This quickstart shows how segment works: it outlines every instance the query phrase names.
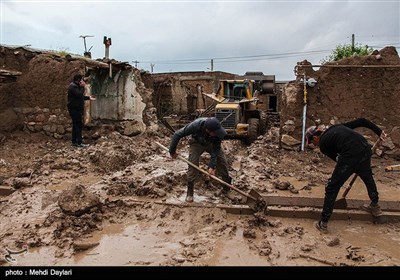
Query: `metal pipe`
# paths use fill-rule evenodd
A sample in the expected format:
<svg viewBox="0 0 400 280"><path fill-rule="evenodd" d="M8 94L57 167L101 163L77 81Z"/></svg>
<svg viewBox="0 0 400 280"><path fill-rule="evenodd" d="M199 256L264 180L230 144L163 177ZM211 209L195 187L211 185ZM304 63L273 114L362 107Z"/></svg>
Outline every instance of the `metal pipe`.
<svg viewBox="0 0 400 280"><path fill-rule="evenodd" d="M305 141L306 119L307 101L307 96L306 79L306 75L304 72L304 86L303 90L304 94L303 99L304 104L303 111L302 124L303 122L302 131L302 136L301 147L301 151L304 151Z"/></svg>
<svg viewBox="0 0 400 280"><path fill-rule="evenodd" d="M307 104L305 104L303 108L303 119L302 134L301 151L304 151L305 145L305 132L306 120L306 116Z"/></svg>

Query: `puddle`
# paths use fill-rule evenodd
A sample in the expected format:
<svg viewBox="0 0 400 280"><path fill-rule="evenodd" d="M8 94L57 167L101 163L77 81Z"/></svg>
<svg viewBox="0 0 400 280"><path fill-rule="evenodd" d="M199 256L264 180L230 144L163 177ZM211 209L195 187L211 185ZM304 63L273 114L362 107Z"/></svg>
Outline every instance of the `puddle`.
<svg viewBox="0 0 400 280"><path fill-rule="evenodd" d="M51 247L42 247L39 249L29 249L25 255L18 257L16 265L27 265L32 266L51 265L88 266L107 265L111 266L142 265L160 265L167 260L167 256L173 255L172 251L179 249L181 246L178 240L184 237L176 234L169 236L169 232L160 230L154 223L136 223L127 226L122 224L113 224L106 227L101 231L94 233L92 237L84 240L88 242L99 242L99 245L91 249L81 252L76 253L70 258L54 258L55 249Z"/></svg>
<svg viewBox="0 0 400 280"><path fill-rule="evenodd" d="M267 266L271 265L267 257L258 256L257 252L250 250L245 238L243 238L243 229L240 230L237 230L236 234L230 239L221 239L217 241L213 252L213 256L208 260L207 264L211 266Z"/></svg>
<svg viewBox="0 0 400 280"><path fill-rule="evenodd" d="M139 223L127 226L121 225L113 225L107 228L107 234L102 236L99 233L89 240L94 241L99 238L100 244L94 248L78 254L73 258L76 265L91 266L89 265L105 264L118 266L131 265L160 265L166 257L171 254L170 250L175 250L180 247L179 243L169 239L166 234L160 233L160 230L155 227Z"/></svg>

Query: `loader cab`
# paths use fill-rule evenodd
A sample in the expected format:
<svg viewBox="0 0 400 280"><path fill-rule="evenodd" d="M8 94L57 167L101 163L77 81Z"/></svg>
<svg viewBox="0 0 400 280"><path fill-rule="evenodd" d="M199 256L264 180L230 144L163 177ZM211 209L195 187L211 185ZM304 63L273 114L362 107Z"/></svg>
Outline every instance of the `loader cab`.
<svg viewBox="0 0 400 280"><path fill-rule="evenodd" d="M252 83L247 81L239 80L225 80L220 82L219 89L219 93L230 102L233 102L242 100L248 98L246 99L251 99L252 87Z"/></svg>

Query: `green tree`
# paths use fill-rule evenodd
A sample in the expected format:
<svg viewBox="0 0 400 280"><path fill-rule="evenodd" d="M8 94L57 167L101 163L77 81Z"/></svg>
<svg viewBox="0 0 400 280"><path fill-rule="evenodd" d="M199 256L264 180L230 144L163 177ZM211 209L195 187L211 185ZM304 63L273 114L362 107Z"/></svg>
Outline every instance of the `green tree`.
<svg viewBox="0 0 400 280"><path fill-rule="evenodd" d="M364 45L364 46L358 43L356 43L353 48L352 44L345 44L336 46L336 47L329 56L321 60L321 64L327 63L328 62L337 61L344 58L353 56L354 55L358 55L362 56L371 54L374 50L366 45Z"/></svg>

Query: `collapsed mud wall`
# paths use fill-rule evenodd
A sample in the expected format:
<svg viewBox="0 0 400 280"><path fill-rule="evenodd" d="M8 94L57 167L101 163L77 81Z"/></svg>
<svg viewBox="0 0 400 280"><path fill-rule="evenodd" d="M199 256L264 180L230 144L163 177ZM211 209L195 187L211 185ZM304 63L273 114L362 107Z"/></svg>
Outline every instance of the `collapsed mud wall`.
<svg viewBox="0 0 400 280"><path fill-rule="evenodd" d="M288 83L285 87L282 95L281 126L281 134L285 136L289 135L295 138L297 147L301 143L303 127L302 122L304 103L304 74L306 80L312 78L317 79L317 84L313 87L306 86L307 100L307 108L306 127L318 124L314 121L318 120L325 125L345 122L356 118L363 117L371 120L388 133L392 132L388 140L382 143L383 153L396 159L400 160L400 136L399 132L400 122L400 108L398 101L400 97L400 59L395 47L387 47L368 56L356 56L327 64L315 72L310 62L304 61L297 64L298 75L296 80ZM358 128L359 132L370 138L372 144L377 137L373 132L365 128Z"/></svg>
<svg viewBox="0 0 400 280"><path fill-rule="evenodd" d="M400 59L395 47L387 47L368 56L346 58L334 63L330 63L316 71L312 70L311 63L304 61L298 64L298 79L287 84L282 94L281 123L282 127L289 120L293 120L295 128L293 132L294 137L301 139L302 125L304 86L302 78L306 73L306 79L313 78L318 81L315 87L307 87L307 116L314 115L315 119L320 119L322 123L327 125L332 121L343 122L360 117L368 118L387 130L400 125L400 108L398 101L400 97ZM307 118L307 126L314 125L310 118Z"/></svg>
<svg viewBox="0 0 400 280"><path fill-rule="evenodd" d="M11 83L0 83L0 116L2 121L0 125L0 131L12 131L18 129L23 129L33 132L42 132L57 138L68 137L71 130L71 123L67 108L67 88L76 73L86 74L87 88L87 94L93 94L98 96L98 100L90 103L86 101L85 110L85 122L107 120L118 121L123 132L129 135L136 135L148 129L157 130L155 109L152 103L152 90L148 89L141 80L140 71L122 63L117 63L113 66L112 78L106 78L109 74L109 68L94 67L101 62L78 59L67 59L55 53L20 47L12 47L0 46L0 62L3 68L21 72L16 81Z"/></svg>
<svg viewBox="0 0 400 280"><path fill-rule="evenodd" d="M85 63L78 61L68 61L54 54L37 52L32 52L23 48L7 48L3 46L0 49L0 66L23 73L18 77L16 83L0 84L1 96L0 110L11 107L29 107L33 108L37 106L43 107L51 109L62 108L66 109L66 90L74 74L85 68Z"/></svg>
<svg viewBox="0 0 400 280"><path fill-rule="evenodd" d="M55 53L38 51L21 47L10 47L0 46L0 65L5 68L21 72L16 81L11 83L0 83L0 112L1 120L0 131L12 131L16 129L24 128L33 131L43 131L47 134L59 137L67 131L70 124L67 109L67 88L74 74L85 69L85 63L78 61L69 62Z"/></svg>
<svg viewBox="0 0 400 280"><path fill-rule="evenodd" d="M187 72L184 73L153 74L154 86L154 92L153 103L157 108L159 117L172 114L183 115L195 115L195 111L198 109L205 109L213 102L201 94L201 92L210 93L217 91L218 81L221 79L234 79L234 74L222 72Z"/></svg>

